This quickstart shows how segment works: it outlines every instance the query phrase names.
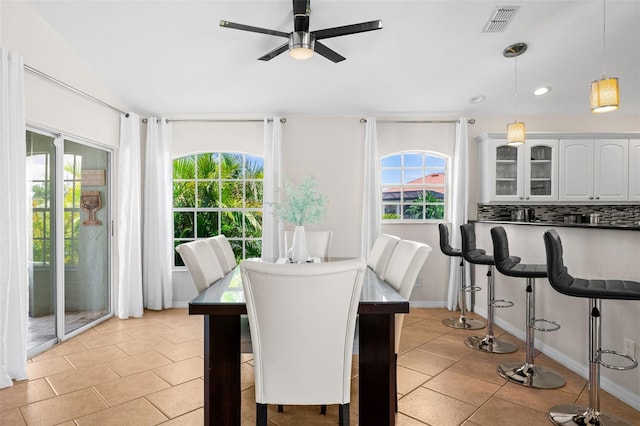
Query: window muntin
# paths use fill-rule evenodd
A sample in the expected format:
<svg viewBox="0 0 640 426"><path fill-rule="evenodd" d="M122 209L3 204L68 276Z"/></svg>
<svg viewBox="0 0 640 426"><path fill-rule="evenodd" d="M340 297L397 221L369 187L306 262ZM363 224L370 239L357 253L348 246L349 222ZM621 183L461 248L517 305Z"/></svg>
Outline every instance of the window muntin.
<svg viewBox="0 0 640 426"><path fill-rule="evenodd" d="M174 247L182 243L212 236L223 234L228 238L238 260L261 255L262 233L263 179L264 161L262 157L239 152L212 152L181 157L173 160ZM174 266L185 266L177 251L174 257Z"/></svg>
<svg viewBox="0 0 640 426"><path fill-rule="evenodd" d="M391 154L381 159L381 181L383 216L383 221L393 221L410 222L430 220L441 220L445 218L446 187L447 189L446 174L447 160L445 156L426 151L404 151Z"/></svg>

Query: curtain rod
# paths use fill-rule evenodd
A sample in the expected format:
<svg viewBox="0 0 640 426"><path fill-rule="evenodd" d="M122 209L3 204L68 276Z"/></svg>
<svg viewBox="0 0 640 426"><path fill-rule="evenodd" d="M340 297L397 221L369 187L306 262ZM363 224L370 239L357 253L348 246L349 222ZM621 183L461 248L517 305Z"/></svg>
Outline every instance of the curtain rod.
<svg viewBox="0 0 640 426"><path fill-rule="evenodd" d="M121 110L101 100L78 89L63 82L28 65L24 63L24 69L34 74L44 78L58 85L95 102L99 103L107 107L120 113L125 115L125 117L129 117L129 113Z"/></svg>
<svg viewBox="0 0 640 426"><path fill-rule="evenodd" d="M167 122L212 122L216 123L243 122L259 122L261 123L265 121L261 119L167 119ZM287 121L286 118L281 118L279 121L284 124ZM272 119L267 119L268 123L274 120ZM143 122L146 122L146 119L143 119Z"/></svg>
<svg viewBox="0 0 640 426"><path fill-rule="evenodd" d="M425 124L432 124L453 123L458 123L460 120L377 120L377 123L402 123ZM475 124L476 120L472 118L467 120L467 124ZM367 119L364 118L360 119L360 123L366 123Z"/></svg>

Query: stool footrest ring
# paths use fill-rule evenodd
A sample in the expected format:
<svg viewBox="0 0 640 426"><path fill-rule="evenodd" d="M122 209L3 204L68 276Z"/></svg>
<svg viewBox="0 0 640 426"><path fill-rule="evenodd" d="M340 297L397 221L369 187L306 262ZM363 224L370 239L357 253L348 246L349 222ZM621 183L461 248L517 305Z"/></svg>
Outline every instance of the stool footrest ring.
<svg viewBox="0 0 640 426"><path fill-rule="evenodd" d="M638 361L631 356L617 351L611 350L602 350L602 349L598 351L598 363L603 366L610 369L619 370L628 370L636 368L638 365ZM601 354L604 353L622 357L630 361L632 365L626 366L617 366L605 363L601 359Z"/></svg>
<svg viewBox="0 0 640 426"><path fill-rule="evenodd" d="M509 300L499 299L495 299L490 302L490 305L496 308L506 308L513 307L515 303Z"/></svg>
<svg viewBox="0 0 640 426"><path fill-rule="evenodd" d="M461 291L468 292L474 292L481 291L482 289L481 287L477 286L466 286L461 289Z"/></svg>
<svg viewBox="0 0 640 426"><path fill-rule="evenodd" d="M562 327L556 322L550 320L544 319L536 319L534 318L530 323L531 327L538 331L545 332L556 331ZM539 322L549 324L553 325L549 327L541 327L534 325Z"/></svg>

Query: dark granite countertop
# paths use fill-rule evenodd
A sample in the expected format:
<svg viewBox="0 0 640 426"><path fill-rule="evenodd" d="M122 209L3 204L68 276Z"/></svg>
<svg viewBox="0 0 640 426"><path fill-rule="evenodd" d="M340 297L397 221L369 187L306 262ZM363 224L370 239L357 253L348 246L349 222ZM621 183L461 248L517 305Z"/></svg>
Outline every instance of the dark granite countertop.
<svg viewBox="0 0 640 426"><path fill-rule="evenodd" d="M554 222L540 222L536 221L532 222L518 222L512 221L490 220L470 220L469 223L480 223L499 224L541 226L566 227L579 228L596 229L619 230L627 230L640 231L640 225L607 223L592 224L590 223L576 223Z"/></svg>

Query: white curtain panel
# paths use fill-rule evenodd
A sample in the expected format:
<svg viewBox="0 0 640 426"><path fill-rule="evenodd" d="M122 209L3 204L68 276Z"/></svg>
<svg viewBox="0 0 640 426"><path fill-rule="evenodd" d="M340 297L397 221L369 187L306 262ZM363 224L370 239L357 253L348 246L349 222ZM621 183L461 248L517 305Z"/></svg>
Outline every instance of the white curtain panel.
<svg viewBox="0 0 640 426"><path fill-rule="evenodd" d="M28 275L29 243L31 224L30 211L28 207L26 165L26 140L23 62L22 57L3 48L0 48L0 234L2 238L0 251L0 388L12 386L12 380L26 380L28 304Z"/></svg>
<svg viewBox="0 0 640 426"><path fill-rule="evenodd" d="M450 232L451 246L457 248L461 248L461 240L460 225L466 223L468 219L468 126L466 118L461 118L457 124L456 129L456 137L454 150L452 176L451 211L451 228ZM460 275L459 264L460 260L455 257L450 257L448 295L447 304L448 310L455 310L458 305L458 298L460 287ZM469 265L465 261L465 266L468 271ZM470 273L466 273L466 277L470 277Z"/></svg>
<svg viewBox="0 0 640 426"><path fill-rule="evenodd" d="M262 248L262 258L273 258L284 257L284 224L273 215L272 203L279 201L279 189L282 184L282 153L281 149L282 137L282 128L281 117L273 117L272 121L265 119L264 124L264 176L263 199Z"/></svg>
<svg viewBox="0 0 640 426"><path fill-rule="evenodd" d="M141 214L141 147L139 118L137 114L130 113L128 117L121 115L120 144L118 162L118 211L117 215L118 261L118 281L117 314L119 318L139 317L143 315Z"/></svg>
<svg viewBox="0 0 640 426"><path fill-rule="evenodd" d="M364 152L364 161L363 198L361 240L361 256L365 259L367 259L369 251L376 239L381 233L381 218L382 210L380 176L380 157L379 159L375 117L368 117L366 121L365 131Z"/></svg>
<svg viewBox="0 0 640 426"><path fill-rule="evenodd" d="M144 306L149 309L158 310L171 308L173 300L172 277L173 251L172 240L172 164L171 157L172 141L171 126L166 119L148 118L145 148L144 172L143 229L142 270Z"/></svg>

